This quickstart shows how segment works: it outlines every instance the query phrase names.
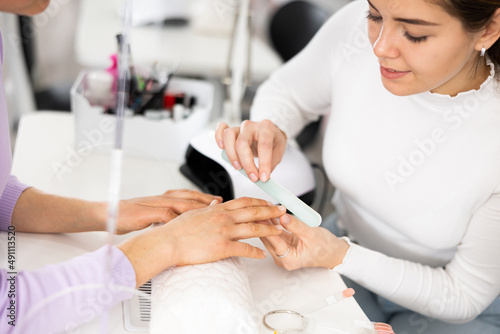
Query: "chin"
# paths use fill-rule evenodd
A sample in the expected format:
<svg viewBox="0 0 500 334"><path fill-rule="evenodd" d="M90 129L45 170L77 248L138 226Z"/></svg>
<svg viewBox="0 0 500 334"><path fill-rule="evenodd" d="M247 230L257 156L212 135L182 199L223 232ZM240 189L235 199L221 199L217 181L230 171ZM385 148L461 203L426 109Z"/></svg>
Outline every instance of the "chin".
<svg viewBox="0 0 500 334"><path fill-rule="evenodd" d="M407 96L414 95L420 93L421 93L421 91L417 91L406 85L402 83L395 83L394 81L390 81L382 77L382 83L385 89L392 94L398 96Z"/></svg>
<svg viewBox="0 0 500 334"><path fill-rule="evenodd" d="M42 12L46 10L50 3L50 0L34 0L29 5L22 9L20 13L16 14L31 16L42 13Z"/></svg>

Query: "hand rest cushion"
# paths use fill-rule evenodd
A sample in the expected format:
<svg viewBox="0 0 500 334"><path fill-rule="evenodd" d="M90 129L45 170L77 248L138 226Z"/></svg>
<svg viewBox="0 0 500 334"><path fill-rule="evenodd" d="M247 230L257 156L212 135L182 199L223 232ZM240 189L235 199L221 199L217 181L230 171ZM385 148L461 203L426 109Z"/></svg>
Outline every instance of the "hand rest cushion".
<svg viewBox="0 0 500 334"><path fill-rule="evenodd" d="M241 258L229 258L211 263L169 268L152 279L152 303L150 329L150 334L167 333L185 334L200 333L226 334L243 333L258 333L257 317L246 271Z"/></svg>

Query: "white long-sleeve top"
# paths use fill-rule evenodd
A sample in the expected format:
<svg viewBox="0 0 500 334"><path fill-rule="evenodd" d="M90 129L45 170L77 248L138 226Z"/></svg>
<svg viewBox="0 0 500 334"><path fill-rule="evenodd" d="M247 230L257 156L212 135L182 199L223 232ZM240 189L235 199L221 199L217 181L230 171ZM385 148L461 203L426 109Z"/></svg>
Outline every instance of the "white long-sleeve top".
<svg viewBox="0 0 500 334"><path fill-rule="evenodd" d="M414 311L450 322L469 321L483 311L500 294L500 86L494 77L494 66L490 64L492 73L479 89L461 93L455 97L427 92L405 97L394 96L382 86L378 63L368 39L366 18L367 5L366 1L354 1L335 14L322 28L307 47L297 56L279 69L260 87L251 111L251 120L270 119L291 138L295 136L307 123L331 109L324 137L323 162L330 180L337 189L334 202L342 224L354 240L342 264L334 269L380 295Z"/></svg>

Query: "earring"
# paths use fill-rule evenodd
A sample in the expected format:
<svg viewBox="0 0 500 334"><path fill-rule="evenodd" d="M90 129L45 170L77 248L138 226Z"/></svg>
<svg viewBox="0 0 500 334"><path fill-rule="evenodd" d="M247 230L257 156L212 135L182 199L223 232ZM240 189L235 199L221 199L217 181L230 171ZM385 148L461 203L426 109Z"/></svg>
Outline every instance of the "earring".
<svg viewBox="0 0 500 334"><path fill-rule="evenodd" d="M483 46L481 50L480 55L482 57L484 57L486 52L486 48Z"/></svg>

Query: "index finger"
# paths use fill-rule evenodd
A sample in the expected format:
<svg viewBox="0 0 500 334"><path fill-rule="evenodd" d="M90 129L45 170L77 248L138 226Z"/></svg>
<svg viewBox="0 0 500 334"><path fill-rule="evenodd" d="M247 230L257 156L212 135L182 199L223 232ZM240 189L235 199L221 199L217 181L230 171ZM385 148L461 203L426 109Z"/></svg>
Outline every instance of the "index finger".
<svg viewBox="0 0 500 334"><path fill-rule="evenodd" d="M259 131L258 144L258 150L259 172L259 177L262 182L266 182L269 178L272 171L273 150L274 144L274 134L270 128L264 127Z"/></svg>
<svg viewBox="0 0 500 334"><path fill-rule="evenodd" d="M241 125L240 129L240 133L235 143L236 151L238 156L240 160L241 165L250 179L254 182L258 181L258 169L254 161L254 153L252 147L256 138L256 136L260 129L257 124L246 119Z"/></svg>
<svg viewBox="0 0 500 334"><path fill-rule="evenodd" d="M224 122L219 122L216 127L215 135L215 139L217 144L219 147L219 148L224 149L223 133L225 129L229 128L228 124L227 124Z"/></svg>

